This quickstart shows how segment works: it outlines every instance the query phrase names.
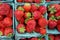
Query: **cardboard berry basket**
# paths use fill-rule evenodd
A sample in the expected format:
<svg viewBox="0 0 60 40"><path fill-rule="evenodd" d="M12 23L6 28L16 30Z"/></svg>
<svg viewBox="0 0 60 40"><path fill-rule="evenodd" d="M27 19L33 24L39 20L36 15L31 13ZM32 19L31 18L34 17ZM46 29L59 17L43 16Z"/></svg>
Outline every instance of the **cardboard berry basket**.
<svg viewBox="0 0 60 40"><path fill-rule="evenodd" d="M3 36L5 35L1 36L0 35L0 39L4 39L9 40L9 38L13 38L14 34L14 4L12 3L7 3L7 4L11 6L13 12L12 13L12 17L13 23L12 27L13 31L13 35L11 37ZM7 2L0 2L1 3L5 3Z"/></svg>
<svg viewBox="0 0 60 40"><path fill-rule="evenodd" d="M15 0L15 3L27 3L25 2L24 1L24 0L21 2L17 2L17 0ZM42 3L45 4L46 1L44 0L43 1L38 4ZM35 3L33 2L27 2L30 3Z"/></svg>
<svg viewBox="0 0 60 40"><path fill-rule="evenodd" d="M13 0L0 0L2 2L13 2Z"/></svg>
<svg viewBox="0 0 60 40"><path fill-rule="evenodd" d="M52 30L47 28L47 33L50 34L60 34L60 32L56 29L58 28L52 29ZM48 8L48 5L53 4L60 4L60 1L53 1L45 3L47 4L47 6ZM48 12L47 11L47 13L48 13ZM48 18L49 18L49 17L48 16Z"/></svg>
<svg viewBox="0 0 60 40"><path fill-rule="evenodd" d="M16 29L17 25L19 24L16 18L15 19L15 33L16 31L15 36L16 38L20 38L20 37L24 38L25 36L25 38L36 37L41 36L41 34L35 32L29 33L26 32L22 34L18 33ZM19 3L21 4L18 3L16 4L15 5L15 10L16 10L18 6L23 6L25 4L23 3ZM47 12L45 15L44 13L44 16L47 20ZM47 6L44 4L38 4L40 5ZM33 4L35 3L30 3Z"/></svg>

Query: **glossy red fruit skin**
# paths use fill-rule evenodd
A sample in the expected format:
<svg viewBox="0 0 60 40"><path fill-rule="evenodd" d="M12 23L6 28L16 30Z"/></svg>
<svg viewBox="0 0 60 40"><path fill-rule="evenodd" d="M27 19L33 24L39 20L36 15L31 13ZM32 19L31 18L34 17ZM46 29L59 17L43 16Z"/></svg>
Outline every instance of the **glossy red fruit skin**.
<svg viewBox="0 0 60 40"><path fill-rule="evenodd" d="M3 20L3 16L1 14L0 16L0 20Z"/></svg>
<svg viewBox="0 0 60 40"><path fill-rule="evenodd" d="M45 14L47 10L48 9L44 6L40 6L39 9L39 11L42 13L40 14Z"/></svg>
<svg viewBox="0 0 60 40"><path fill-rule="evenodd" d="M60 33L60 25L57 25L57 29Z"/></svg>
<svg viewBox="0 0 60 40"><path fill-rule="evenodd" d="M38 40L38 38L32 38L29 40Z"/></svg>
<svg viewBox="0 0 60 40"><path fill-rule="evenodd" d="M47 0L45 1L50 2L52 0Z"/></svg>
<svg viewBox="0 0 60 40"><path fill-rule="evenodd" d="M41 18L42 14L38 11L34 11L33 14L33 18L37 20L37 19Z"/></svg>
<svg viewBox="0 0 60 40"><path fill-rule="evenodd" d="M54 29L56 27L57 23L57 22L53 20L49 20L48 25L49 25L49 29Z"/></svg>
<svg viewBox="0 0 60 40"><path fill-rule="evenodd" d="M10 6L10 5L6 3L2 3L1 5L0 3L0 8L1 12L0 10L0 15L5 15L9 14Z"/></svg>
<svg viewBox="0 0 60 40"><path fill-rule="evenodd" d="M5 28L4 35L7 36L8 36L8 34L12 33L13 35L13 29L11 28Z"/></svg>
<svg viewBox="0 0 60 40"><path fill-rule="evenodd" d="M40 32L39 33L43 35L47 34L46 33L46 29L42 28L40 28Z"/></svg>
<svg viewBox="0 0 60 40"><path fill-rule="evenodd" d="M17 0L17 2L22 2L24 0Z"/></svg>
<svg viewBox="0 0 60 40"><path fill-rule="evenodd" d="M38 20L38 24L39 24L41 28L46 28L46 27L48 23L48 21L44 18L42 18Z"/></svg>
<svg viewBox="0 0 60 40"><path fill-rule="evenodd" d="M20 10L16 10L15 12L15 16L18 21L24 16L24 12Z"/></svg>
<svg viewBox="0 0 60 40"><path fill-rule="evenodd" d="M33 2L33 0L23 0L26 2Z"/></svg>
<svg viewBox="0 0 60 40"><path fill-rule="evenodd" d="M49 38L52 40L56 39L55 38L54 35L49 35Z"/></svg>
<svg viewBox="0 0 60 40"><path fill-rule="evenodd" d="M7 17L5 19L4 17L3 24L7 27L14 25L13 24L13 22L11 18Z"/></svg>
<svg viewBox="0 0 60 40"><path fill-rule="evenodd" d="M18 24L16 28L18 32L18 33L22 33L20 30L20 28L23 28L21 27L25 28L24 24ZM26 31L24 30L23 30L24 32Z"/></svg>
<svg viewBox="0 0 60 40"><path fill-rule="evenodd" d="M34 0L35 3L40 3L42 1L40 0Z"/></svg>
<svg viewBox="0 0 60 40"><path fill-rule="evenodd" d="M57 25L60 25L60 20L57 20Z"/></svg>
<svg viewBox="0 0 60 40"><path fill-rule="evenodd" d="M56 35L55 40L60 40L59 36L57 36Z"/></svg>

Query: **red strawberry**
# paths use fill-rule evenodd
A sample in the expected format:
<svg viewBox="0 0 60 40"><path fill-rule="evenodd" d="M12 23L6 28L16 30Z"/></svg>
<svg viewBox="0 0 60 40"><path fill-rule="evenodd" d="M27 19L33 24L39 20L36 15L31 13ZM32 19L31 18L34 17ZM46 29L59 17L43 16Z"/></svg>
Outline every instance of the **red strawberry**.
<svg viewBox="0 0 60 40"><path fill-rule="evenodd" d="M0 36L3 36L4 34L4 29L0 29Z"/></svg>
<svg viewBox="0 0 60 40"><path fill-rule="evenodd" d="M23 7L25 11L30 11L31 7L31 4L29 3L25 3Z"/></svg>
<svg viewBox="0 0 60 40"><path fill-rule="evenodd" d="M22 17L19 22L23 24L24 22L24 18Z"/></svg>
<svg viewBox="0 0 60 40"><path fill-rule="evenodd" d="M42 40L45 40L45 38L42 38Z"/></svg>
<svg viewBox="0 0 60 40"><path fill-rule="evenodd" d="M57 35L55 38L55 40L60 40L59 36Z"/></svg>
<svg viewBox="0 0 60 40"><path fill-rule="evenodd" d="M23 0L26 2L33 2L33 0Z"/></svg>
<svg viewBox="0 0 60 40"><path fill-rule="evenodd" d="M50 2L52 0L47 0L45 1Z"/></svg>
<svg viewBox="0 0 60 40"><path fill-rule="evenodd" d="M60 20L57 20L57 25L60 25Z"/></svg>
<svg viewBox="0 0 60 40"><path fill-rule="evenodd" d="M53 16L55 14L49 13L48 16L49 17Z"/></svg>
<svg viewBox="0 0 60 40"><path fill-rule="evenodd" d="M11 18L7 17L5 19L4 17L3 23L4 25L8 27L8 26L12 26L13 22Z"/></svg>
<svg viewBox="0 0 60 40"><path fill-rule="evenodd" d="M46 33L46 29L42 28L40 28L40 34L45 35Z"/></svg>
<svg viewBox="0 0 60 40"><path fill-rule="evenodd" d="M20 10L16 10L15 12L15 16L18 21L23 17L24 13L24 12Z"/></svg>
<svg viewBox="0 0 60 40"><path fill-rule="evenodd" d="M57 25L57 29L60 33L60 25Z"/></svg>
<svg viewBox="0 0 60 40"><path fill-rule="evenodd" d="M32 38L29 40L38 40L38 38Z"/></svg>
<svg viewBox="0 0 60 40"><path fill-rule="evenodd" d="M11 8L10 11L8 15L6 16L12 18L13 14L13 10Z"/></svg>
<svg viewBox="0 0 60 40"><path fill-rule="evenodd" d="M38 11L34 11L33 14L34 19L38 19L42 17L41 13Z"/></svg>
<svg viewBox="0 0 60 40"><path fill-rule="evenodd" d="M26 39L19 39L22 40L28 40Z"/></svg>
<svg viewBox="0 0 60 40"><path fill-rule="evenodd" d="M13 35L13 29L11 28L5 28L4 35L10 37L14 36Z"/></svg>
<svg viewBox="0 0 60 40"><path fill-rule="evenodd" d="M31 7L31 12L37 11L38 7L38 4L32 4ZM33 10L33 8L34 8L34 9Z"/></svg>
<svg viewBox="0 0 60 40"><path fill-rule="evenodd" d="M40 6L39 9L39 11L42 13L40 14L45 14L47 10L48 9L44 6Z"/></svg>
<svg viewBox="0 0 60 40"><path fill-rule="evenodd" d="M46 28L46 27L48 23L48 22L45 18L41 18L38 20L38 24L42 27L40 28Z"/></svg>
<svg viewBox="0 0 60 40"><path fill-rule="evenodd" d="M5 15L9 14L10 7L11 6L6 3L2 3L1 5L0 3L0 15Z"/></svg>
<svg viewBox="0 0 60 40"><path fill-rule="evenodd" d="M54 35L49 35L49 40L54 40L55 39Z"/></svg>
<svg viewBox="0 0 60 40"><path fill-rule="evenodd" d="M24 24L18 24L16 29L18 29L16 30L20 33L24 33L25 32L25 28Z"/></svg>
<svg viewBox="0 0 60 40"><path fill-rule="evenodd" d="M29 12L25 12L24 17L26 18L30 18L31 17L31 13Z"/></svg>
<svg viewBox="0 0 60 40"><path fill-rule="evenodd" d="M42 1L40 0L34 0L35 3L40 3Z"/></svg>
<svg viewBox="0 0 60 40"><path fill-rule="evenodd" d="M3 18L2 14L1 16L0 14L0 20L4 19Z"/></svg>
<svg viewBox="0 0 60 40"><path fill-rule="evenodd" d="M17 2L22 2L24 0L17 0Z"/></svg>

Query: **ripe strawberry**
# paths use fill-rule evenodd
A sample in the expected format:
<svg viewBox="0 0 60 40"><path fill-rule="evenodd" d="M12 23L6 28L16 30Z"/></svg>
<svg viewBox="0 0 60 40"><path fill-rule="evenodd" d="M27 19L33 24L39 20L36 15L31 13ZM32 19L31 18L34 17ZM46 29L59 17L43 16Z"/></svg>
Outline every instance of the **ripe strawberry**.
<svg viewBox="0 0 60 40"><path fill-rule="evenodd" d="M9 14L10 6L10 5L6 3L2 3L1 5L0 3L0 15L5 15Z"/></svg>
<svg viewBox="0 0 60 40"><path fill-rule="evenodd" d="M23 7L25 11L28 11L26 12L30 11L31 8L31 4L29 3L25 3Z"/></svg>
<svg viewBox="0 0 60 40"><path fill-rule="evenodd" d="M0 31L0 36L3 36L4 34L4 29L1 28Z"/></svg>
<svg viewBox="0 0 60 40"><path fill-rule="evenodd" d="M57 20L57 25L60 25L60 20Z"/></svg>
<svg viewBox="0 0 60 40"><path fill-rule="evenodd" d="M54 40L55 39L54 35L49 35L49 40Z"/></svg>
<svg viewBox="0 0 60 40"><path fill-rule="evenodd" d="M39 9L39 11L42 13L40 14L45 14L47 10L48 9L44 6L40 6Z"/></svg>
<svg viewBox="0 0 60 40"><path fill-rule="evenodd" d="M57 29L60 33L60 25L57 25Z"/></svg>
<svg viewBox="0 0 60 40"><path fill-rule="evenodd" d="M32 16L30 12L25 12L24 17L26 18L30 18Z"/></svg>
<svg viewBox="0 0 60 40"><path fill-rule="evenodd" d="M24 0L17 0L17 2L22 2Z"/></svg>
<svg viewBox="0 0 60 40"><path fill-rule="evenodd" d="M4 33L5 36L12 37L13 35L13 29L11 28L5 28Z"/></svg>
<svg viewBox="0 0 60 40"><path fill-rule="evenodd" d="M32 4L31 7L31 12L37 11L38 7L38 4ZM34 8L34 9L33 10L33 8Z"/></svg>
<svg viewBox="0 0 60 40"><path fill-rule="evenodd" d="M17 9L18 10L24 11L24 8L22 6L18 6Z"/></svg>
<svg viewBox="0 0 60 40"><path fill-rule="evenodd" d="M38 40L38 38L32 38L29 40Z"/></svg>
<svg viewBox="0 0 60 40"><path fill-rule="evenodd" d="M26 39L19 39L22 40L28 40Z"/></svg>
<svg viewBox="0 0 60 40"><path fill-rule="evenodd" d="M55 40L60 40L59 36L57 35L56 34Z"/></svg>
<svg viewBox="0 0 60 40"><path fill-rule="evenodd" d="M24 18L23 17L18 21L23 24L24 22Z"/></svg>
<svg viewBox="0 0 60 40"><path fill-rule="evenodd" d="M45 1L50 2L52 0L47 0Z"/></svg>
<svg viewBox="0 0 60 40"><path fill-rule="evenodd" d="M18 24L16 29L18 29L16 30L20 33L25 33L25 28L24 24Z"/></svg>
<svg viewBox="0 0 60 40"><path fill-rule="evenodd" d="M45 35L46 33L46 29L42 28L40 28L40 34Z"/></svg>
<svg viewBox="0 0 60 40"><path fill-rule="evenodd" d="M40 3L42 1L40 0L34 0L35 3Z"/></svg>
<svg viewBox="0 0 60 40"><path fill-rule="evenodd" d="M38 19L42 17L42 14L38 11L34 11L33 13L33 17L34 19Z"/></svg>
<svg viewBox="0 0 60 40"><path fill-rule="evenodd" d="M23 0L26 2L33 2L33 0Z"/></svg>
<svg viewBox="0 0 60 40"><path fill-rule="evenodd" d="M46 28L46 27L48 23L48 22L45 18L41 18L38 20L38 24L39 24L41 28Z"/></svg>
<svg viewBox="0 0 60 40"><path fill-rule="evenodd" d="M12 26L13 22L11 18L7 17L5 19L4 17L3 23L6 27L11 26Z"/></svg>
<svg viewBox="0 0 60 40"><path fill-rule="evenodd" d="M24 13L24 12L20 10L16 10L15 12L15 16L18 21L23 17Z"/></svg>
<svg viewBox="0 0 60 40"><path fill-rule="evenodd" d="M0 14L0 20L4 19L3 18L2 14L1 16Z"/></svg>

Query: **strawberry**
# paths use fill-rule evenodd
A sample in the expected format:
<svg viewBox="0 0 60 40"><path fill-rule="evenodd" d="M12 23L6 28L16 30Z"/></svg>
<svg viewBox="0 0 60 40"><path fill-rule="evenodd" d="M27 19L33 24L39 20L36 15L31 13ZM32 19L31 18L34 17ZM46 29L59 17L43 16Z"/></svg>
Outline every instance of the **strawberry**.
<svg viewBox="0 0 60 40"><path fill-rule="evenodd" d="M49 35L49 40L54 40L55 39L54 35L49 34L51 35Z"/></svg>
<svg viewBox="0 0 60 40"><path fill-rule="evenodd" d="M28 40L26 39L19 39L22 40Z"/></svg>
<svg viewBox="0 0 60 40"><path fill-rule="evenodd" d="M53 16L55 14L49 13L48 16L49 17Z"/></svg>
<svg viewBox="0 0 60 40"><path fill-rule="evenodd" d="M0 31L0 36L3 36L4 34L4 29L1 28Z"/></svg>
<svg viewBox="0 0 60 40"><path fill-rule="evenodd" d="M40 32L39 33L43 35L47 34L46 33L46 29L42 28L40 28Z"/></svg>
<svg viewBox="0 0 60 40"><path fill-rule="evenodd" d="M16 10L15 12L15 16L18 21L24 16L24 12L20 10Z"/></svg>
<svg viewBox="0 0 60 40"><path fill-rule="evenodd" d="M24 18L23 17L18 21L23 24L24 22Z"/></svg>
<svg viewBox="0 0 60 40"><path fill-rule="evenodd" d="M33 17L34 19L38 19L42 17L41 13L38 11L34 11L33 13Z"/></svg>
<svg viewBox="0 0 60 40"><path fill-rule="evenodd" d="M25 33L25 28L24 24L18 24L16 29L18 29L16 30L20 33Z"/></svg>
<svg viewBox="0 0 60 40"><path fill-rule="evenodd" d="M11 18L7 17L5 19L4 17L3 23L6 27L11 26L12 26L13 22Z"/></svg>
<svg viewBox="0 0 60 40"><path fill-rule="evenodd" d="M24 8L22 6L18 6L17 9L18 10L24 11Z"/></svg>
<svg viewBox="0 0 60 40"><path fill-rule="evenodd" d="M33 2L33 0L23 0L26 2Z"/></svg>
<svg viewBox="0 0 60 40"><path fill-rule="evenodd" d="M32 38L29 40L38 40L38 38Z"/></svg>
<svg viewBox="0 0 60 40"><path fill-rule="evenodd" d="M47 0L45 1L50 2L52 0Z"/></svg>
<svg viewBox="0 0 60 40"><path fill-rule="evenodd" d="M31 12L37 11L39 5L35 3L36 4L32 4L31 7ZM33 10L33 8L34 8L34 9Z"/></svg>
<svg viewBox="0 0 60 40"><path fill-rule="evenodd" d="M60 25L60 20L57 20L57 25Z"/></svg>
<svg viewBox="0 0 60 40"><path fill-rule="evenodd" d="M24 17L26 18L30 18L31 17L31 13L29 12L25 12Z"/></svg>
<svg viewBox="0 0 60 40"><path fill-rule="evenodd" d="M57 25L57 29L60 33L60 25Z"/></svg>
<svg viewBox="0 0 60 40"><path fill-rule="evenodd" d="M57 24L56 21L52 20L49 20L48 26L49 24L49 29L54 29L55 28Z"/></svg>
<svg viewBox="0 0 60 40"><path fill-rule="evenodd" d="M28 19L26 23L27 24L26 29L26 31L30 33L30 32L34 31L36 25L36 21L33 19Z"/></svg>
<svg viewBox="0 0 60 40"><path fill-rule="evenodd" d="M34 0L35 3L39 3L44 1L43 0Z"/></svg>
<svg viewBox="0 0 60 40"><path fill-rule="evenodd" d="M12 37L13 35L13 29L11 28L5 28L4 33L5 36Z"/></svg>
<svg viewBox="0 0 60 40"><path fill-rule="evenodd" d="M44 6L40 6L39 9L39 11L42 13L40 14L45 14L47 10L48 9Z"/></svg>
<svg viewBox="0 0 60 40"><path fill-rule="evenodd" d="M2 14L1 16L0 14L0 20L4 19L3 18Z"/></svg>
<svg viewBox="0 0 60 40"><path fill-rule="evenodd" d="M28 11L26 12L30 11L31 8L31 4L29 3L25 3L23 7L25 11Z"/></svg>
<svg viewBox="0 0 60 40"><path fill-rule="evenodd" d="M48 22L45 18L41 18L38 20L38 24L39 24L41 28L46 28L46 27L48 23Z"/></svg>
<svg viewBox="0 0 60 40"><path fill-rule="evenodd" d="M54 29L56 27L57 23L57 22L54 16L51 16L49 19L48 26L49 24L49 29Z"/></svg>
<svg viewBox="0 0 60 40"><path fill-rule="evenodd" d="M56 34L55 40L60 40L59 36L57 35Z"/></svg>
<svg viewBox="0 0 60 40"><path fill-rule="evenodd" d="M1 5L0 3L0 15L5 15L9 14L10 6L10 5L6 3L2 3Z"/></svg>
<svg viewBox="0 0 60 40"><path fill-rule="evenodd" d="M24 0L17 0L17 2L22 2Z"/></svg>

